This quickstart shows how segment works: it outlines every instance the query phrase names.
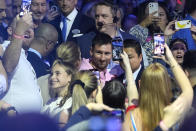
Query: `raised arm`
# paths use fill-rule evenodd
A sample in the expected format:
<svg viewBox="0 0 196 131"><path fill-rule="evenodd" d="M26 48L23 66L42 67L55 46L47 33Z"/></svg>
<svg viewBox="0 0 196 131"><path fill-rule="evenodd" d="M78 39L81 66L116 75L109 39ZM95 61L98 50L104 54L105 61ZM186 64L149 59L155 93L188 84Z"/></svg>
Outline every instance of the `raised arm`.
<svg viewBox="0 0 196 131"><path fill-rule="evenodd" d="M127 92L128 102L129 106L137 104L133 102L135 101L133 100L138 100L138 93L135 83L133 76L132 70L131 67L128 56L125 51L124 53L123 51L123 54L121 54L122 60L123 58L123 63L125 67L125 71L127 83Z"/></svg>
<svg viewBox="0 0 196 131"><path fill-rule="evenodd" d="M166 52L166 58L167 58L170 65L172 71L176 80L180 87L182 91L181 95L178 97L183 97L187 100L188 104L187 106L191 106L193 97L193 90L191 84L189 80L185 74L181 67L177 62L173 56L168 46L166 45L165 44Z"/></svg>
<svg viewBox="0 0 196 131"><path fill-rule="evenodd" d="M11 42L5 51L3 58L3 64L5 68L5 70L9 73L11 73L16 67L19 61L21 50L23 46L23 42L25 42L29 40L23 36L25 36L25 32L31 27L33 26L32 18L31 13L27 13L22 17L17 16L16 21L16 26L13 30L12 38Z"/></svg>

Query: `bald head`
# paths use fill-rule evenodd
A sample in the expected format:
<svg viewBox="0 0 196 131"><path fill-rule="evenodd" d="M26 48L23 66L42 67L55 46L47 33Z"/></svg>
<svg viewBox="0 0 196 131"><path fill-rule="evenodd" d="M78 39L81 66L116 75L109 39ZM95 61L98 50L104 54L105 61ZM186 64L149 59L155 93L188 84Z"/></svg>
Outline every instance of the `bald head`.
<svg viewBox="0 0 196 131"><path fill-rule="evenodd" d="M32 48L36 50L42 54L42 56L46 56L47 55L53 50L56 43L57 43L58 37L58 33L56 29L53 25L47 23L43 23L39 25L37 29L36 27L34 39L31 45L31 49Z"/></svg>
<svg viewBox="0 0 196 131"><path fill-rule="evenodd" d="M53 25L47 23L43 23L42 25L41 23L35 31L35 38L38 37L43 37L47 40L53 41L57 41L58 37L58 33L56 29Z"/></svg>

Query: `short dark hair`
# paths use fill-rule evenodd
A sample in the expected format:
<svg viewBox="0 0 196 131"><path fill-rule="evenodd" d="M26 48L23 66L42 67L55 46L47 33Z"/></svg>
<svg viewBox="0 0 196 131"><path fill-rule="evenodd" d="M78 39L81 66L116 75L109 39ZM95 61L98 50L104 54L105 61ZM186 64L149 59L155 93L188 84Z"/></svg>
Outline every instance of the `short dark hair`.
<svg viewBox="0 0 196 131"><path fill-rule="evenodd" d="M184 69L196 69L196 50L190 50L186 52L184 56L184 60L182 66Z"/></svg>
<svg viewBox="0 0 196 131"><path fill-rule="evenodd" d="M185 4L185 8L184 8L187 13L189 14L193 13L196 9L196 5L195 7L196 3L196 0L186 0Z"/></svg>
<svg viewBox="0 0 196 131"><path fill-rule="evenodd" d="M100 32L98 32L95 36L92 41L92 51L94 49L95 45L100 45L98 46L104 45L111 44L112 47L112 38L107 34Z"/></svg>
<svg viewBox="0 0 196 131"><path fill-rule="evenodd" d="M175 42L179 41L184 43L188 51L188 46L186 40L180 38L176 38L172 40L171 41L169 47L171 50L172 48L173 47Z"/></svg>
<svg viewBox="0 0 196 131"><path fill-rule="evenodd" d="M113 17L115 17L117 13L117 10L120 8L118 6L109 1L102 1L98 2L95 6L95 10L97 6L105 6L110 7L111 11Z"/></svg>
<svg viewBox="0 0 196 131"><path fill-rule="evenodd" d="M141 46L139 42L140 41L138 41L134 39L127 39L123 41L123 47L126 48L134 48L136 52L138 55L139 57L142 53L141 50Z"/></svg>
<svg viewBox="0 0 196 131"><path fill-rule="evenodd" d="M119 108L124 109L126 94L126 89L123 84L119 81L114 79L115 80L113 80L106 82L106 83L103 89L102 88L103 98L103 102L104 104L109 106L113 108Z"/></svg>

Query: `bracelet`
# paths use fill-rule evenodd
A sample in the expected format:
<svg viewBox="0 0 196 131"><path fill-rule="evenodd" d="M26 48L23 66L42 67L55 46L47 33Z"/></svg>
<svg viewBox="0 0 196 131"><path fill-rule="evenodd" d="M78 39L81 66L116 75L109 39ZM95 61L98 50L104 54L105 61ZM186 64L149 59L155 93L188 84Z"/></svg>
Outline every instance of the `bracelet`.
<svg viewBox="0 0 196 131"><path fill-rule="evenodd" d="M6 114L7 113L12 110L17 114L18 114L17 109L16 111L15 107L11 106L12 107L7 107L9 108L5 109Z"/></svg>
<svg viewBox="0 0 196 131"><path fill-rule="evenodd" d="M159 124L163 131L168 131L169 129L165 124L162 119Z"/></svg>
<svg viewBox="0 0 196 131"><path fill-rule="evenodd" d="M24 37L25 36L21 35L13 34L13 37L17 39L22 39L23 41Z"/></svg>

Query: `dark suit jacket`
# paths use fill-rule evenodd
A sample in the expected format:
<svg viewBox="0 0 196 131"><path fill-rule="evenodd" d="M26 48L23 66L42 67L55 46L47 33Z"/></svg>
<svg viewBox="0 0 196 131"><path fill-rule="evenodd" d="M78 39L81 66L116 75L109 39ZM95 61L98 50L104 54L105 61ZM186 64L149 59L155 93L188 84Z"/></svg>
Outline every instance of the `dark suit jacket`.
<svg viewBox="0 0 196 131"><path fill-rule="evenodd" d="M135 83L136 83L136 87L137 87L137 89L139 89L139 81L141 79L141 76L144 69L144 68L143 66L141 66L141 68L136 78ZM123 74L118 77L116 79L123 83L123 81L125 79L126 76L125 76L125 74ZM142 64L141 64L142 65Z"/></svg>
<svg viewBox="0 0 196 131"><path fill-rule="evenodd" d="M79 47L80 47L81 53L81 57L84 58L89 58L90 56L90 50L92 43L92 41L96 34L96 31L92 32L90 32L82 36L74 38L77 40L75 40ZM121 36L122 34L123 40L128 39L136 39L135 37L125 32L120 31Z"/></svg>
<svg viewBox="0 0 196 131"><path fill-rule="evenodd" d="M79 12L78 13L76 16L71 28L67 38L67 41L74 41L75 39L73 37L74 34L71 32L75 29L76 29L80 30L80 34L84 34L94 30L96 29L95 23L94 19L91 18ZM59 43L62 43L63 41L62 36L62 32L60 28L61 17L56 18L53 22L52 20L50 23L55 26L59 34Z"/></svg>
<svg viewBox="0 0 196 131"><path fill-rule="evenodd" d="M4 40L7 40L8 38L7 28L4 28L2 24L0 22L0 44L2 44Z"/></svg>
<svg viewBox="0 0 196 131"><path fill-rule="evenodd" d="M41 60L39 56L33 52L29 51L28 50L28 54L27 59L31 64L35 71L37 78L44 75L48 74L49 72L50 67L45 63L44 62L42 59Z"/></svg>

